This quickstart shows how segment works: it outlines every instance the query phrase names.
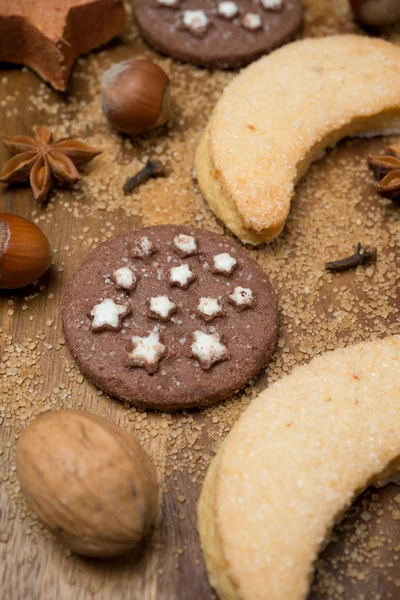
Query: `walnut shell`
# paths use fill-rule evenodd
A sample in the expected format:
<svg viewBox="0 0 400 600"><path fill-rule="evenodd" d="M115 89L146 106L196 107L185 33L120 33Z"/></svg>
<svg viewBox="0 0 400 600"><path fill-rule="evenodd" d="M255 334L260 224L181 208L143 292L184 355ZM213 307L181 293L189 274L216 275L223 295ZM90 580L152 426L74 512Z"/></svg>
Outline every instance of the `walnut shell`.
<svg viewBox="0 0 400 600"><path fill-rule="evenodd" d="M22 491L40 520L54 533L60 542L76 553L93 557L108 557L117 555L137 546L148 532L154 520L157 508L158 488L156 474L152 463L135 438L125 431L101 418L83 411L67 410L58 410L44 413L33 421L24 431L19 440L16 453L17 469Z"/></svg>

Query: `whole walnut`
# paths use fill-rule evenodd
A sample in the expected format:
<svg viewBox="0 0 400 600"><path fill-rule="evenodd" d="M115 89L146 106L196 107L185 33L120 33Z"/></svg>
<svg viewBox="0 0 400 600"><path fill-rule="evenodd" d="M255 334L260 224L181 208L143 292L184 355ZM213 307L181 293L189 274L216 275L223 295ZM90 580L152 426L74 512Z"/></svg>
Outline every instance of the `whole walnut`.
<svg viewBox="0 0 400 600"><path fill-rule="evenodd" d="M133 436L102 418L83 411L67 410L57 410L45 413L34 420L23 432L18 442L16 455L18 475L22 491L39 519L53 532L61 543L76 553L93 557L111 557L122 553L137 546L149 531L156 515L158 496L158 485L155 470L150 460Z"/></svg>

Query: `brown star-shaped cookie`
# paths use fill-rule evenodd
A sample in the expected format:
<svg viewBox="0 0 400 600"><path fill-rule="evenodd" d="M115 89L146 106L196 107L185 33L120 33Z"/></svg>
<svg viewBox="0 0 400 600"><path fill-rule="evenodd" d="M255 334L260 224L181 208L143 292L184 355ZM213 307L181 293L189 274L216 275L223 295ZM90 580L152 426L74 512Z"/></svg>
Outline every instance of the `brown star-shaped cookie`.
<svg viewBox="0 0 400 600"><path fill-rule="evenodd" d="M83 54L109 41L121 31L126 22L126 14L122 0L23 0L2 0L0 4L0 62L7 62L21 64L29 67L57 90L65 91L73 64L78 55Z"/></svg>

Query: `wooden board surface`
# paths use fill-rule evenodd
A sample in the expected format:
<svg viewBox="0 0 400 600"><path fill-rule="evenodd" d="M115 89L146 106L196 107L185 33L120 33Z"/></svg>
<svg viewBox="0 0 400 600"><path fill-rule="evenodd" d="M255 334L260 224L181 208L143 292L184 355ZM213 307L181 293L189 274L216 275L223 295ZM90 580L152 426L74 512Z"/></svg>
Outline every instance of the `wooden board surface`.
<svg viewBox="0 0 400 600"><path fill-rule="evenodd" d="M59 138L70 134L102 148L104 154L87 167L81 183L73 190L56 191L47 207L37 207L28 188L0 188L0 212L12 212L35 220L46 233L55 252L53 268L36 285L17 293L0 292L0 600L24 600L73 599L208 600L213 597L204 569L196 528L196 505L206 467L227 432L256 391L318 353L338 346L400 331L400 301L397 280L400 221L399 208L377 196L365 160L369 152L383 150L388 139L346 141L313 166L298 189L287 228L277 242L253 252L274 283L280 300L281 336L271 367L239 396L213 409L174 415L139 412L101 394L81 377L63 342L59 310L65 283L87 253L108 237L143 224L182 222L224 232L205 204L191 178L194 149L212 107L231 73L212 73L163 59L146 48L131 25L121 40L78 61L67 97L52 91L29 71L4 66L0 71L0 133L6 135L29 134L34 123L50 124ZM19 492L14 463L15 444L23 427L40 411L70 406L103 415L136 435L156 463L163 491L156 531L139 556L129 555L113 561L98 561L76 558L57 545L38 525ZM334 534L318 565L312 599L395 599L400 597L400 498L394 485L364 493ZM98 104L99 74L113 62L139 54L153 57L170 73L176 105L168 128L132 143L114 133L105 122ZM308 0L305 36L355 30L345 1ZM334 277L323 272L324 261L351 253L358 240L378 246L378 264ZM152 181L128 199L122 196L122 184L149 155L162 158L171 172L167 180ZM384 33L396 42L400 37L398 28ZM0 148L0 165L7 159L7 152Z"/></svg>

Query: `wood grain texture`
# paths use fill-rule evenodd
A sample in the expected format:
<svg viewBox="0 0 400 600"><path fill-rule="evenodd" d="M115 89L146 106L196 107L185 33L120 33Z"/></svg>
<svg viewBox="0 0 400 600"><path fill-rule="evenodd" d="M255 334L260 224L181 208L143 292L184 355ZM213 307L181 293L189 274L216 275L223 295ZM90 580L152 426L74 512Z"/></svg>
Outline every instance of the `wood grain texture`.
<svg viewBox="0 0 400 600"><path fill-rule="evenodd" d="M13 294L0 292L0 355L6 354L9 342L18 347L30 339L38 343L33 366L20 365L21 383L13 372L0 375L0 405L8 407L0 421L0 600L72 600L210 600L214 596L206 578L196 527L195 511L204 468L193 474L191 464L198 460L205 465L239 413L237 400L211 411L169 416L148 412L146 426L122 404L101 394L87 381L82 383L65 346L59 343L61 336L59 308L67 280L90 249L105 239L107 230L116 234L149 222L168 222L169 217L145 209L159 201L165 188L165 204L182 196L182 188L187 188L188 205L175 200L175 221L198 223L195 214L205 215L199 226L223 231L191 186L192 159L197 140L227 75L221 75L213 88L215 75L165 61L181 90L185 81L189 91L202 79L198 94L208 93L207 102L190 111L178 97L174 121L178 133L175 146L181 151L169 165L173 172L178 162L185 177L155 183L140 192L145 212L127 213L121 205L106 213L93 207L97 199L90 191L78 200L74 191L65 191L46 207L37 207L28 188L0 188L0 212L10 212L37 220L55 251L53 269L37 285ZM155 533L140 553L109 561L87 560L68 555L36 524L19 494L14 467L15 442L25 422L42 410L61 407L84 409L99 414L139 436L157 466L164 491ZM279 242L253 253L274 279L281 307L281 325L290 366L297 361L306 361L313 355L299 351L313 330L313 317L326 319L337 332L337 340L347 342L355 331L360 339L399 331L399 287L386 289L387 274L344 273L337 279L321 276L312 298L312 313L307 305L309 296L299 288L315 275L307 262L307 249L311 243L303 223L312 223L320 244L319 264L337 258L358 241L366 243L378 241L379 259L391 276L398 268L398 237L392 239L400 218L394 207L381 201L374 191L366 169L352 175L346 170L345 193L349 199L349 217L360 219L360 231L365 233L363 240L353 239L353 224L347 233L343 211L328 207L337 191L338 175L346 164L364 165L367 153L383 149L384 140L363 140L344 144L313 166L296 195L287 229ZM400 520L393 519L394 498L400 491L393 485L373 492L377 509L368 521L359 516L371 502L371 490L360 498L326 550L319 565L313 600L399 598L400 548ZM41 102L33 102L36 92L41 100L44 86L31 72L5 67L0 72L0 100L11 97L0 110L0 133L7 135L29 132L37 122L60 126L61 113L44 110ZM133 55L152 55L133 34L120 45L114 44L78 63L68 97L48 91L47 105L68 111L71 100L90 97L98 68ZM143 160L160 142L169 143L164 131L125 151L121 142L121 161ZM328 2L309 3L311 21L338 30L348 29L348 20L340 21L345 2L340 2L338 25L330 26ZM368 310L368 281L373 281L382 295L388 295L389 315ZM344 302L338 290L342 285L352 297L351 310L338 321ZM187 438L179 447L172 444L171 432L180 433L181 427ZM88 115L75 104L68 114L79 122ZM318 345L328 350L332 343L328 327ZM329 217L312 221L313 210L318 216L326 203ZM280 276L288 260L294 266L289 277ZM266 386L269 373L261 375L257 382L258 389ZM275 363L283 364L284 348L278 347ZM6 380L16 381L15 397L6 386ZM0 147L0 165L8 156ZM350 552L358 554L349 564L348 556ZM34 374L31 386L26 383L30 373ZM189 439L199 427L195 443ZM26 395L24 407L20 389ZM132 206L139 202L135 195Z"/></svg>

